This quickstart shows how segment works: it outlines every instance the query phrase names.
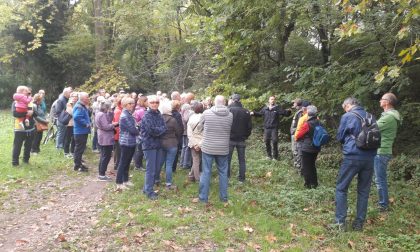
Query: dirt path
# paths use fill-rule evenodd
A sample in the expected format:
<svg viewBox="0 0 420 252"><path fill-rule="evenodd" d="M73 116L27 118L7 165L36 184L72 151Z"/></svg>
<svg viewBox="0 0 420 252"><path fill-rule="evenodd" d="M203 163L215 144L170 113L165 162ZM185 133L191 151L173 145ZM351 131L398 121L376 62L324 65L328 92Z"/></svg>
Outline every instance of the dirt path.
<svg viewBox="0 0 420 252"><path fill-rule="evenodd" d="M77 244L77 241L89 233L89 232L97 222L98 213L100 210L97 206L102 200L105 190L106 185L111 182L102 182L97 180L97 173L91 169L89 175L81 174L77 176L57 175L50 178L47 182L28 188L23 188L11 193L10 198L6 200L1 208L0 223L0 251L43 251L72 249L70 248L63 248L64 241L69 241L65 244Z"/></svg>

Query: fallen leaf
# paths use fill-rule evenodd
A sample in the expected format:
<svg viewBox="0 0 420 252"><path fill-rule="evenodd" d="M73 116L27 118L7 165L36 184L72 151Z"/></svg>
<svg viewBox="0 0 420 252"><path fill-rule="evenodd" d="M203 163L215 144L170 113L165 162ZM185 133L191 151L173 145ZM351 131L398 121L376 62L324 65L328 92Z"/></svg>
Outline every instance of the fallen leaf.
<svg viewBox="0 0 420 252"><path fill-rule="evenodd" d="M136 216L131 212L128 212L128 216L132 219Z"/></svg>
<svg viewBox="0 0 420 252"><path fill-rule="evenodd" d="M246 226L242 229L245 231L249 233L253 233L254 232L253 228L249 227L250 226Z"/></svg>
<svg viewBox="0 0 420 252"><path fill-rule="evenodd" d="M25 245L29 243L29 241L25 239L19 239L15 241L16 245L17 246L21 246Z"/></svg>
<svg viewBox="0 0 420 252"><path fill-rule="evenodd" d="M272 234L270 234L265 237L265 238L269 243L273 243L277 241L277 238Z"/></svg>
<svg viewBox="0 0 420 252"><path fill-rule="evenodd" d="M272 176L272 172L270 171L271 172L267 172L265 176L266 178L270 178Z"/></svg>
<svg viewBox="0 0 420 252"><path fill-rule="evenodd" d="M310 209L308 208L304 208L303 211L306 212Z"/></svg>
<svg viewBox="0 0 420 252"><path fill-rule="evenodd" d="M199 202L199 198L194 198L193 200L192 198L192 203L198 203Z"/></svg>
<svg viewBox="0 0 420 252"><path fill-rule="evenodd" d="M174 215L171 213L166 213L162 215L165 217L171 217Z"/></svg>
<svg viewBox="0 0 420 252"><path fill-rule="evenodd" d="M353 250L355 249L355 245L353 241L349 240L348 241L348 247Z"/></svg>
<svg viewBox="0 0 420 252"><path fill-rule="evenodd" d="M395 201L395 198L391 197L393 198L389 198L389 202L392 203L396 202Z"/></svg>
<svg viewBox="0 0 420 252"><path fill-rule="evenodd" d="M57 236L56 241L60 242L64 242L67 241L63 233L61 233Z"/></svg>

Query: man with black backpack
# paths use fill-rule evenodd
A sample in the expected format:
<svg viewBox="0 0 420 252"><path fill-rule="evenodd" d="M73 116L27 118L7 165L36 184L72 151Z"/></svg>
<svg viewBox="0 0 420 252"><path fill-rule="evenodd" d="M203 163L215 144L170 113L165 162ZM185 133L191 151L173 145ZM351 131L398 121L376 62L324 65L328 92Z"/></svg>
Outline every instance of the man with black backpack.
<svg viewBox="0 0 420 252"><path fill-rule="evenodd" d="M342 143L343 160L340 167L339 173L337 177L336 190L336 200L335 223L332 225L339 230L344 230L346 225L347 209L347 191L352 180L357 174L357 205L356 218L352 224L353 230L358 231L362 230L366 218L369 194L373 173L374 159L377 149L377 138L375 130L376 121L374 117L363 109L356 98L350 97L343 102L342 106L346 113L341 118L340 124L337 133L337 140Z"/></svg>

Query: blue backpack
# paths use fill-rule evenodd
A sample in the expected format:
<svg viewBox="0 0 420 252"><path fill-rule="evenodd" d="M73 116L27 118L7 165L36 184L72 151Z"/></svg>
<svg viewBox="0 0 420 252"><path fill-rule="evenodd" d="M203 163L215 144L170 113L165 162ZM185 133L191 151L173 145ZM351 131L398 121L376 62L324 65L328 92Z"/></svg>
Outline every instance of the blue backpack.
<svg viewBox="0 0 420 252"><path fill-rule="evenodd" d="M326 129L320 124L315 127L312 142L313 146L319 148L323 145L327 144L329 142L330 138Z"/></svg>

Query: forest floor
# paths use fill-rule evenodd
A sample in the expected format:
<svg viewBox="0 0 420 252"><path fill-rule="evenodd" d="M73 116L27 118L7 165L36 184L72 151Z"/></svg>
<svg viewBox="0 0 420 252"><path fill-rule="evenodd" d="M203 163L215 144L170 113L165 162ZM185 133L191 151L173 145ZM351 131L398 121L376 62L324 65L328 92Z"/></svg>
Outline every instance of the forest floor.
<svg viewBox="0 0 420 252"><path fill-rule="evenodd" d="M0 169L0 251L348 251L420 251L420 207L419 203L420 189L415 183L400 181L390 181L391 211L382 215L376 208L376 189L372 186L367 222L363 232L339 232L326 228L334 220L334 186L341 155L335 147L329 147L321 153L317 161L320 186L315 190L308 190L303 187L302 179L291 166L288 143L280 144L281 161L266 160L263 154L264 147L259 138L261 133L257 130L250 141L247 150L247 179L244 184L237 182L238 163L235 155L232 163L233 175L229 182L229 203L225 204L218 200L218 178L215 172L212 177L209 204L197 203L198 183L187 183L187 170L178 169L173 178L178 190L170 191L156 186L160 198L156 201L148 200L141 192L144 176L144 172L129 170L134 186L128 190L115 191L115 182L101 182L97 180L97 163L99 156L88 149L85 156L91 168L89 173L73 172L72 160L64 158L62 153L56 151L52 142L41 146L41 154L31 157L30 165L21 165L18 169L10 165L11 146L13 137L10 120L4 112L0 114L0 143ZM354 181L349 190L349 222L354 218L356 188ZM113 172L111 163L108 171Z"/></svg>

